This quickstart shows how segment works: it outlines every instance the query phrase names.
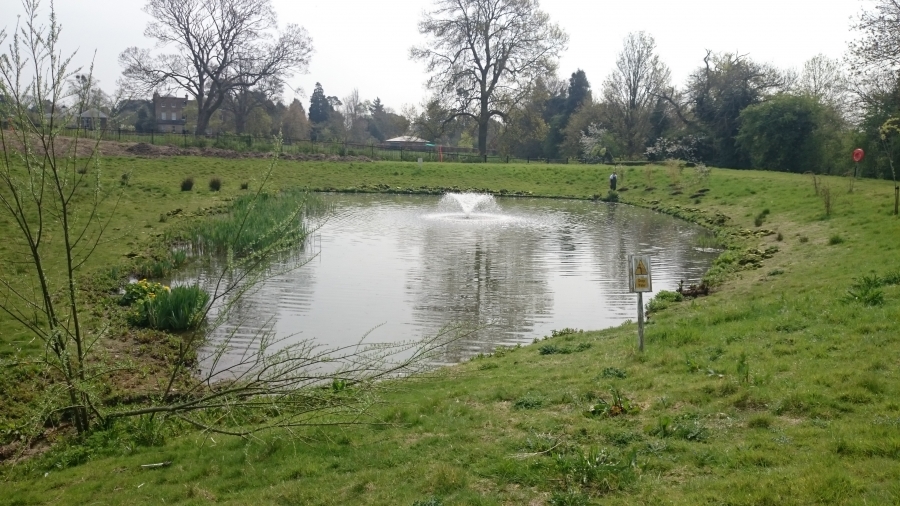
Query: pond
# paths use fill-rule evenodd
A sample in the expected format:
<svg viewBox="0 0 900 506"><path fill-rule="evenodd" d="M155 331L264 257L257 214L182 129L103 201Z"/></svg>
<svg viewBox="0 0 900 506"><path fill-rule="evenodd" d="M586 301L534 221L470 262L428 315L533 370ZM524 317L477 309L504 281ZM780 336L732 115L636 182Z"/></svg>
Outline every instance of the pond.
<svg viewBox="0 0 900 506"><path fill-rule="evenodd" d="M227 322L211 340L233 334L233 342L249 341L261 328L292 339L313 339L328 346L354 345L368 332L367 341L392 342L422 338L457 324L476 331L444 351L441 363L456 363L500 346L528 343L561 328L602 329L637 319L636 294L629 293L626 263L629 254L652 254L653 289L674 290L682 279L686 284L698 282L718 253L700 246L710 243L710 233L701 227L641 208L611 203L553 199L476 197L475 208L467 214L460 202L450 197L367 194L323 194L323 198L335 210L296 253L307 262L300 267L271 277L232 309Z"/></svg>

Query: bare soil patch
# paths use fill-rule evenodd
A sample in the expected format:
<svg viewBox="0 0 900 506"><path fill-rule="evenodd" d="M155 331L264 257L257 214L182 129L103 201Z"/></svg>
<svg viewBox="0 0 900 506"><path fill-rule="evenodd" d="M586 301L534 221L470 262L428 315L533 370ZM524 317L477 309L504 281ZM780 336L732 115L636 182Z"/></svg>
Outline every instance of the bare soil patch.
<svg viewBox="0 0 900 506"><path fill-rule="evenodd" d="M250 158L259 159L271 156L270 152L244 152L215 148L199 148L195 147L183 148L167 145L154 145L143 143L108 141L95 141L84 138L78 139L61 137L57 139L56 148L57 155L69 154L74 142L78 142L74 147L76 157L87 158L97 154L107 157L130 157L134 156L150 158L185 156L195 156L232 159ZM371 162L372 158L361 156L346 156L318 153L281 154L280 158L285 160L302 161L363 162ZM16 150L21 150L23 145L17 140L8 135L4 137L8 146ZM35 151L40 151L40 146L32 144L31 149Z"/></svg>

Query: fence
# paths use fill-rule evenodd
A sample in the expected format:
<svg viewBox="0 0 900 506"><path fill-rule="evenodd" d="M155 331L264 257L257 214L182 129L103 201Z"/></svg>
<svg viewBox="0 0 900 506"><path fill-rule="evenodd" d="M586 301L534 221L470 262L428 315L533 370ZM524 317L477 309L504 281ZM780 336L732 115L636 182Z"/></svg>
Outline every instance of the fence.
<svg viewBox="0 0 900 506"><path fill-rule="evenodd" d="M292 139L284 138L281 153L290 154L320 154L342 156L363 156L380 160L416 161L420 158L428 162L493 163L521 163L568 164L570 159L518 158L493 153L481 156L472 149L443 146L428 146L422 147L395 145L388 143L371 143L367 144L337 141L317 141L306 139ZM84 133L100 140L143 143L188 148L194 147L205 148L209 147L244 152L252 151L267 152L273 150L274 142L271 137L229 134L197 135L188 133L158 132L141 132L117 129L98 129Z"/></svg>

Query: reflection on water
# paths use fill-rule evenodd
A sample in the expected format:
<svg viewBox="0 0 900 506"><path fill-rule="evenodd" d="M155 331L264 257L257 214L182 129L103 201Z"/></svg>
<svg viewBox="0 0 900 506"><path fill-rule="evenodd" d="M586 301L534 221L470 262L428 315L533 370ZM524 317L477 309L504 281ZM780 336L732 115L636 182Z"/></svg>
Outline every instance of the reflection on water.
<svg viewBox="0 0 900 506"><path fill-rule="evenodd" d="M227 323L213 340L233 333L235 342L247 342L262 329L269 329L280 336L296 335L295 339L315 339L330 346L351 345L374 328L368 339L381 342L407 340L435 334L447 326L460 324L479 330L446 351L444 362L457 362L500 345L525 343L563 327L594 329L610 327L636 317L636 295L629 293L626 263L628 254L653 254L653 288L673 290L682 278L686 283L699 281L717 253L693 248L706 230L661 214L623 205L547 199L500 199L490 213L472 213L468 219L439 204L439 196L325 195L336 211L297 253L311 259L305 266L272 277L230 311ZM204 274L200 283L210 288L216 279Z"/></svg>

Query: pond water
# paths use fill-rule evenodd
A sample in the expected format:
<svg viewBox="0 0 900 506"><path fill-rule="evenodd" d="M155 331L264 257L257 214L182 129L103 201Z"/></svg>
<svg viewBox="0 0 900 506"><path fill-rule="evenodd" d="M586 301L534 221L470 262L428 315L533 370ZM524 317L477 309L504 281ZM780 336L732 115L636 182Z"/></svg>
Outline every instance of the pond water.
<svg viewBox="0 0 900 506"><path fill-rule="evenodd" d="M434 334L454 325L480 329L445 351L440 362L455 363L503 345L526 343L565 327L589 330L611 327L637 318L636 294L629 293L626 263L629 254L652 254L653 290L674 290L682 279L686 284L698 282L718 253L700 247L711 234L698 226L640 208L600 202L522 198L483 198L466 215L460 203L448 197L422 196L327 194L322 196L335 210L302 247L298 244L298 254L309 261L297 269L274 276L232 310L226 325L217 331L219 336L234 335L233 341L249 340L262 328L292 339L313 339L328 346L352 345L370 331L367 341L390 342L415 339Z"/></svg>

